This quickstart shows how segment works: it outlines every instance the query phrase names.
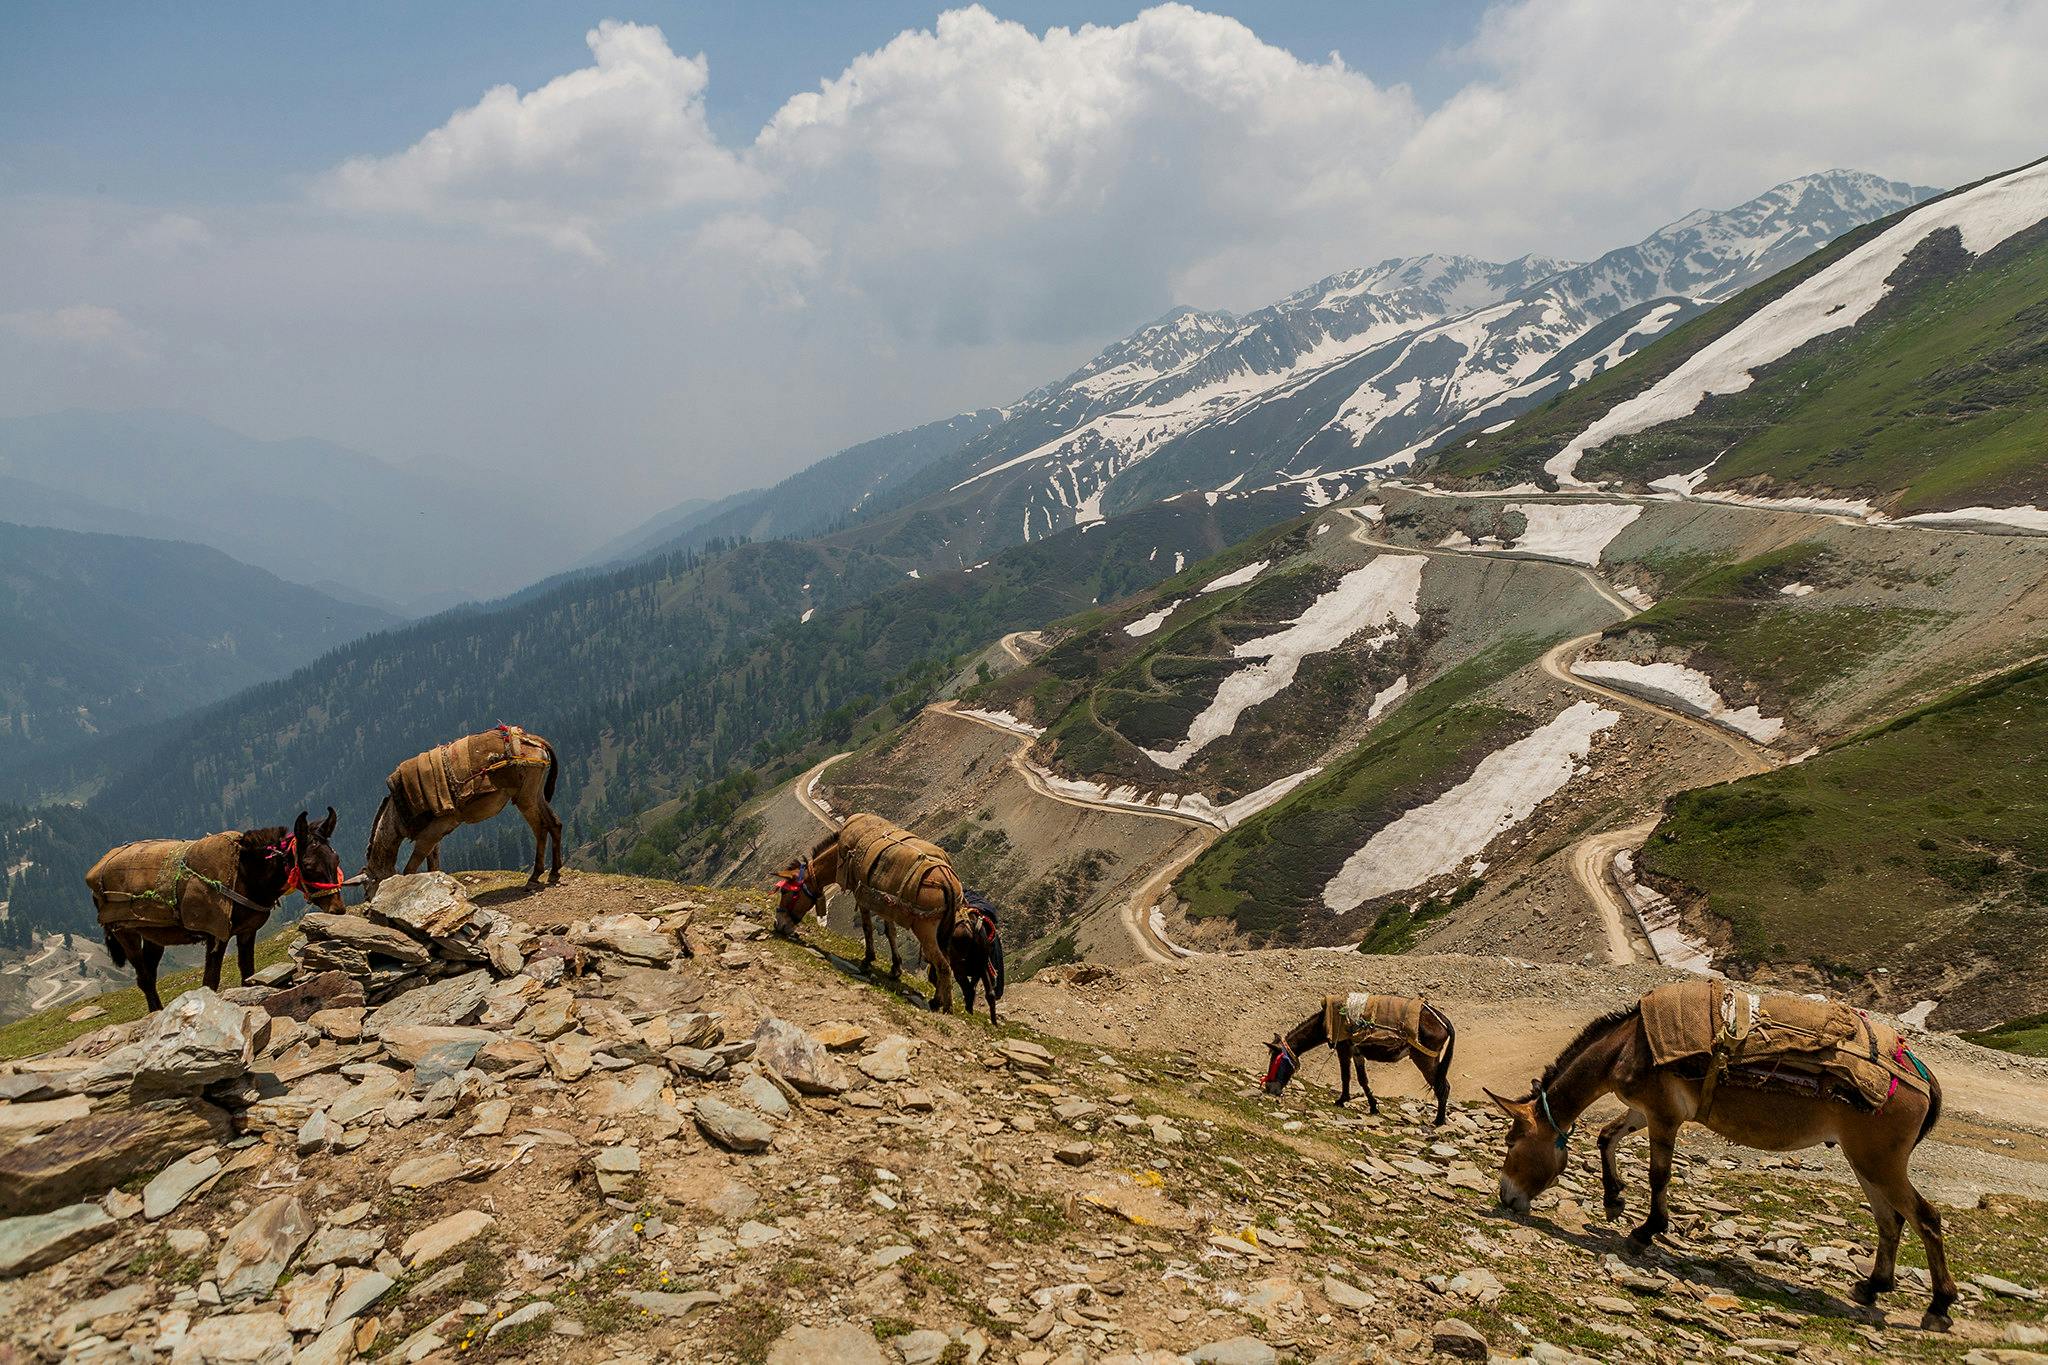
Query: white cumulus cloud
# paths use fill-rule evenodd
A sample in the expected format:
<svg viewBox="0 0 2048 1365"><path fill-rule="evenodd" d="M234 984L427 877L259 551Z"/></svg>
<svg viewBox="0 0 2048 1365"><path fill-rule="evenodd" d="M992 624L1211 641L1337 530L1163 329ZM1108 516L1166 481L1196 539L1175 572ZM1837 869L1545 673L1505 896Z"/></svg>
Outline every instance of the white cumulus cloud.
<svg viewBox="0 0 2048 1365"><path fill-rule="evenodd" d="M657 27L606 20L585 36L595 62L522 95L510 86L498 86L399 154L352 158L320 179L316 193L330 205L363 212L415 215L432 220L476 223L544 239L587 256L602 255L599 237L605 225L646 213L744 198L754 189L754 178L734 154L719 144L706 123L703 99L709 76L706 58L677 56Z"/></svg>

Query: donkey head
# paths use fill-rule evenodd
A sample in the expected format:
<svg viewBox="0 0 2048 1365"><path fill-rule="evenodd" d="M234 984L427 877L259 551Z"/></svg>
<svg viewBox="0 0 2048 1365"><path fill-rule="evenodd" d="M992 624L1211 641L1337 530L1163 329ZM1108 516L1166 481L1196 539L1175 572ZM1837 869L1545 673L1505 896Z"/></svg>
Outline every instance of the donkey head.
<svg viewBox="0 0 2048 1365"><path fill-rule="evenodd" d="M812 878L811 864L808 858L800 857L793 866L784 869L776 875L775 886L779 899L776 915L776 932L785 936L791 935L820 900L820 892Z"/></svg>
<svg viewBox="0 0 2048 1365"><path fill-rule="evenodd" d="M1299 1057L1280 1035L1276 1034L1267 1045L1269 1050L1269 1065L1262 1081L1263 1088L1268 1095L1275 1096L1281 1095L1299 1067Z"/></svg>
<svg viewBox="0 0 2048 1365"><path fill-rule="evenodd" d="M301 891L309 902L325 911L338 912L343 910L341 887L344 880L339 858L329 843L338 823L337 812L329 806L325 819L317 824L312 823L305 811L300 812L294 824L293 839L294 864L291 870L289 888Z"/></svg>
<svg viewBox="0 0 2048 1365"><path fill-rule="evenodd" d="M1550 1118L1540 1082L1533 1082L1529 1099L1508 1099L1488 1089L1484 1093L1511 1122L1499 1184L1499 1204L1518 1213L1527 1213L1532 1199L1545 1191L1565 1169L1567 1131L1561 1131Z"/></svg>

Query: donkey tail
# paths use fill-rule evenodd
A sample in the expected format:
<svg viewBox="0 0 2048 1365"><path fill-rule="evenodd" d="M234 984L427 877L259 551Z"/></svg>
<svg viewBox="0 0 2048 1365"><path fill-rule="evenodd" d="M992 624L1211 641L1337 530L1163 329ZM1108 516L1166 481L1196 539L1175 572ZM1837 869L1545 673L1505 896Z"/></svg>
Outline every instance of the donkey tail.
<svg viewBox="0 0 2048 1365"><path fill-rule="evenodd" d="M1433 1088L1441 1092L1448 1092L1450 1072L1455 1050L1456 1038L1455 1025L1438 1010L1437 1015L1445 1027L1447 1038L1436 1069L1436 1075L1432 1083Z"/></svg>
<svg viewBox="0 0 2048 1365"><path fill-rule="evenodd" d="M1003 995L1006 981L1002 940L999 928L990 923L988 927L987 957L991 968L986 988L991 999L1000 1000Z"/></svg>
<svg viewBox="0 0 2048 1365"><path fill-rule="evenodd" d="M555 794L558 775L558 761L556 753L552 745L543 739L542 743L548 754L548 765L544 783L543 793L544 799L551 801Z"/></svg>
<svg viewBox="0 0 2048 1365"><path fill-rule="evenodd" d="M118 936L111 927L103 925L103 939L111 961L116 968L122 968L128 965L126 956L120 944Z"/></svg>

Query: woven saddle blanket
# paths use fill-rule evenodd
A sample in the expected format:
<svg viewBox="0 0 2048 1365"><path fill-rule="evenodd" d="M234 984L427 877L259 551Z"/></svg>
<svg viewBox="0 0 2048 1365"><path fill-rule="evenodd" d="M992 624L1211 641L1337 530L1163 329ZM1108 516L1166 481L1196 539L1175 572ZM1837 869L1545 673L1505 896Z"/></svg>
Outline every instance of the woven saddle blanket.
<svg viewBox="0 0 2048 1365"><path fill-rule="evenodd" d="M1826 1073L1848 1083L1871 1108L1879 1107L1900 1084L1926 1094L1930 1083L1893 1028L1841 1003L1788 994L1754 992L1717 979L1700 979L1659 987L1641 999L1641 1016L1654 1061L1659 1065L1705 1056L1725 1075L1737 1071L1746 1079L1767 1078L1774 1069Z"/></svg>
<svg viewBox="0 0 2048 1365"><path fill-rule="evenodd" d="M175 928L221 940L231 937L235 906L212 885L235 886L239 875L240 832L228 831L192 841L148 840L120 846L103 855L85 874L102 926L119 929Z"/></svg>
<svg viewBox="0 0 2048 1365"><path fill-rule="evenodd" d="M940 846L922 839L876 815L864 813L851 816L839 832L839 883L858 893L866 891L913 906L919 893L936 873L954 877L950 856Z"/></svg>
<svg viewBox="0 0 2048 1365"><path fill-rule="evenodd" d="M416 820L437 818L455 813L463 804L490 789L492 774L508 766L543 765L549 760L546 748L539 740L516 726L489 730L438 746L401 763L387 778L388 789L406 814Z"/></svg>
<svg viewBox="0 0 2048 1365"><path fill-rule="evenodd" d="M1332 995L1324 997L1324 1019L1327 1036L1333 1045L1369 1035L1397 1038L1409 1046L1425 1053L1432 1051L1422 1044L1420 1029L1425 1002L1422 998L1380 994L1353 993L1343 996Z"/></svg>

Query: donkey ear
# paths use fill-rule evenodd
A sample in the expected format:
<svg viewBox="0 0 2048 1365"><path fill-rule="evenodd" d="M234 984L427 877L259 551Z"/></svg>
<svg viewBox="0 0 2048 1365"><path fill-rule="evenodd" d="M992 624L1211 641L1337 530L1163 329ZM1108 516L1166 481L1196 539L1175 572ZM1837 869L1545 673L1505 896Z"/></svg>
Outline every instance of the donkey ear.
<svg viewBox="0 0 2048 1365"><path fill-rule="evenodd" d="M294 824L294 834L303 840L309 831L309 820L308 813L302 810L298 815Z"/></svg>
<svg viewBox="0 0 2048 1365"><path fill-rule="evenodd" d="M1509 1119L1517 1119L1523 1117L1525 1108L1523 1104L1500 1095L1488 1088L1482 1087L1483 1092Z"/></svg>
<svg viewBox="0 0 2048 1365"><path fill-rule="evenodd" d="M326 818L319 827L318 833L323 840L331 838L338 824L338 816L334 807L330 806L327 810Z"/></svg>

